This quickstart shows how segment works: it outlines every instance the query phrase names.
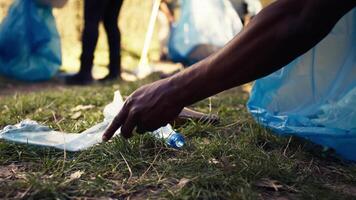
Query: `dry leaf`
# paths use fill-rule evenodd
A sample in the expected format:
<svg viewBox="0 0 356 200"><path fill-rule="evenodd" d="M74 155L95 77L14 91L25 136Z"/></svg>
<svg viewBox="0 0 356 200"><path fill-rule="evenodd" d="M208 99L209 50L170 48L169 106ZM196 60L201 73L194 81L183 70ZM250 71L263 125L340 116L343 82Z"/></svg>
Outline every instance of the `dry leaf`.
<svg viewBox="0 0 356 200"><path fill-rule="evenodd" d="M73 179L71 180L76 179L77 179L81 177L81 175L85 172L83 172L79 170L80 171L77 171L73 173L70 175L70 179Z"/></svg>
<svg viewBox="0 0 356 200"><path fill-rule="evenodd" d="M0 166L0 182L5 180L8 179L23 179L25 176L23 172L23 167L19 165L13 164L9 164L11 165L4 166Z"/></svg>
<svg viewBox="0 0 356 200"><path fill-rule="evenodd" d="M15 165L11 164L12 165L4 166L0 166L0 178L7 178L13 175L13 171L16 171L17 167Z"/></svg>
<svg viewBox="0 0 356 200"><path fill-rule="evenodd" d="M74 172L70 175L68 179L67 179L63 182L60 184L63 186L70 183L71 182L76 180L80 178L84 173L83 171L77 170L79 171Z"/></svg>
<svg viewBox="0 0 356 200"><path fill-rule="evenodd" d="M79 170L75 172L70 175L69 180L70 181L76 180L80 178L84 173L84 172Z"/></svg>
<svg viewBox="0 0 356 200"><path fill-rule="evenodd" d="M79 105L71 109L71 112L75 112L87 110L91 109L95 107L94 105Z"/></svg>
<svg viewBox="0 0 356 200"><path fill-rule="evenodd" d="M174 192L175 191L178 191L184 188L187 184L191 182L191 179L185 178L181 178L183 179L180 179L179 183L173 187Z"/></svg>
<svg viewBox="0 0 356 200"><path fill-rule="evenodd" d="M78 112L74 113L71 117L71 119L75 120L80 118L82 114L79 110Z"/></svg>
<svg viewBox="0 0 356 200"><path fill-rule="evenodd" d="M204 137L202 143L206 145L209 145L211 142L209 139L205 138Z"/></svg>
<svg viewBox="0 0 356 200"><path fill-rule="evenodd" d="M258 187L269 189L271 189L277 191L278 191L284 188L284 187L279 181L275 180L266 179L262 179L258 181L254 184Z"/></svg>
<svg viewBox="0 0 356 200"><path fill-rule="evenodd" d="M220 162L216 159L214 158L209 160L209 164L219 164Z"/></svg>
<svg viewBox="0 0 356 200"><path fill-rule="evenodd" d="M178 188L181 189L184 187L186 186L184 185L187 185L191 180L186 178L182 178L177 185Z"/></svg>

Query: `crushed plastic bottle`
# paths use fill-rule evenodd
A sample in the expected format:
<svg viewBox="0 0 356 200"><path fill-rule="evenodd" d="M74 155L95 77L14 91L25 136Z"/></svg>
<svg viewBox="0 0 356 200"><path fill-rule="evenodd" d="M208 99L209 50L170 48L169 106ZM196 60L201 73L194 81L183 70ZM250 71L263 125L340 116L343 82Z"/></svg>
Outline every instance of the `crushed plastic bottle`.
<svg viewBox="0 0 356 200"><path fill-rule="evenodd" d="M185 141L183 136L179 133L174 131L171 125L169 123L168 125L157 130L152 132L152 135L158 139L163 139L168 146L178 149L183 147L185 145Z"/></svg>

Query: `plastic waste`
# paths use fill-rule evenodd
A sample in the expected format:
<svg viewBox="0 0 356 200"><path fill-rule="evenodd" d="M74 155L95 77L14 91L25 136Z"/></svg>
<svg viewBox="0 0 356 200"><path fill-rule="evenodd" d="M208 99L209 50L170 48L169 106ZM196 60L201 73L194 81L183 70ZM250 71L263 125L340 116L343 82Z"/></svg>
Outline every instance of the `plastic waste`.
<svg viewBox="0 0 356 200"><path fill-rule="evenodd" d="M0 131L0 139L16 142L28 144L53 147L58 149L62 149L68 151L81 151L102 142L102 136L104 132L114 118L117 113L122 107L124 103L121 95L119 91L116 91L115 93L113 102L107 105L104 109L104 121L90 128L79 134L75 133L65 133L53 130L48 127L31 120L25 120L15 125L9 125ZM172 126L168 124L168 125L157 130L151 133L155 138L165 140L167 145L173 148L180 148L184 146L185 142L183 136L173 130ZM114 136L120 135L120 129L119 129Z"/></svg>
<svg viewBox="0 0 356 200"><path fill-rule="evenodd" d="M356 161L356 43L356 9L353 9L338 22L328 36L308 52L298 58L280 70L255 82L248 105L248 109L258 122L271 129L275 132L282 135L293 135L302 137L324 146L335 149L337 153L347 159Z"/></svg>
<svg viewBox="0 0 356 200"><path fill-rule="evenodd" d="M29 81L37 81L48 80L56 74L61 64L61 49L60 38L56 26L55 20L52 13L52 7L38 4L35 0L14 0L14 1L9 10L7 15L2 22L0 26L0 75L20 80Z"/></svg>
<svg viewBox="0 0 356 200"><path fill-rule="evenodd" d="M171 33L168 44L169 58L176 62L181 62L186 65L190 65L199 60L192 60L188 57L197 46L202 45L208 46L212 50L221 48L243 29L242 23L229 0L181 0L181 16L177 23L172 26ZM203 55L197 57L202 58L209 56L214 51L208 51L210 52L202 51Z"/></svg>
<svg viewBox="0 0 356 200"><path fill-rule="evenodd" d="M179 133L174 131L171 125L169 123L168 125L157 130L153 132L152 131L153 136L154 136L159 139L163 139L166 143L170 147L178 149L183 147L185 145L185 141L183 136Z"/></svg>

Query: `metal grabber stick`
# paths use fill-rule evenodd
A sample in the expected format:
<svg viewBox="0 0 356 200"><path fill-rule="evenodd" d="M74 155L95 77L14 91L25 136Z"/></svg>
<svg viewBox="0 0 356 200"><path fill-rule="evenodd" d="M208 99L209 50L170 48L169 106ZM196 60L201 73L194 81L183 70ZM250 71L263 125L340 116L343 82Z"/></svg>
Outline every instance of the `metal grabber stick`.
<svg viewBox="0 0 356 200"><path fill-rule="evenodd" d="M146 33L143 49L142 50L140 59L138 67L136 71L136 77L140 79L145 77L151 73L153 72L153 70L150 65L149 67L148 60L148 53L149 49L152 39L155 26L157 17L158 15L161 2L161 0L154 0L154 2L150 19L147 32Z"/></svg>

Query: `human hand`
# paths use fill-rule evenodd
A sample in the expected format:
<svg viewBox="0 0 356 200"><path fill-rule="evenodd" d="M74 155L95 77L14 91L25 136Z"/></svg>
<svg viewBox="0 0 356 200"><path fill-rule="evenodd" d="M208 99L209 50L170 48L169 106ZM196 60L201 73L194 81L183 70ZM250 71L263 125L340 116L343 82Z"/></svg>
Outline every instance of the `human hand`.
<svg viewBox="0 0 356 200"><path fill-rule="evenodd" d="M184 106L179 104L176 97L178 94L174 91L174 87L171 87L168 80L161 80L140 88L133 93L127 98L121 111L120 111L102 137L104 141L108 141L121 126L121 135L126 138L132 137L134 129L136 128L137 132L142 133L146 131L153 131L165 125L176 118L183 108Z"/></svg>

